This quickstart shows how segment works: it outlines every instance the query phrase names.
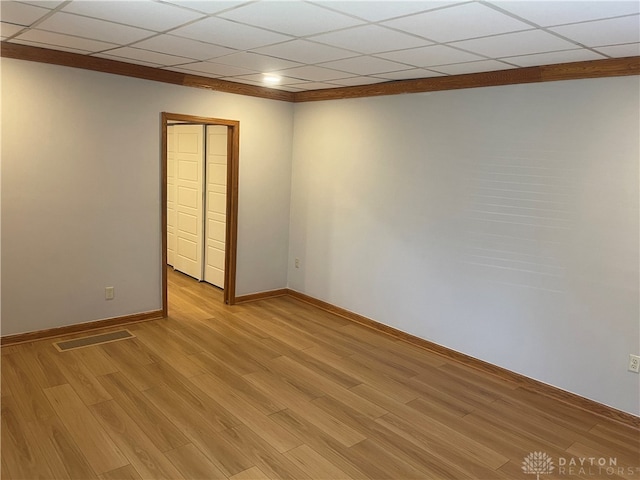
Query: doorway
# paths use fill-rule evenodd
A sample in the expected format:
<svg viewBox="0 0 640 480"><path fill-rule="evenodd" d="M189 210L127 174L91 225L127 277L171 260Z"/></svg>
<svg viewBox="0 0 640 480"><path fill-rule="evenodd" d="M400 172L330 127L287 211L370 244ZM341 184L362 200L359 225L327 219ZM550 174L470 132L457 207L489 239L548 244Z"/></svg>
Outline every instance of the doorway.
<svg viewBox="0 0 640 480"><path fill-rule="evenodd" d="M183 222L192 223L193 235L203 235L208 230L211 238L203 238L203 245L208 242L208 248L195 247L193 258L198 257L202 267L191 266L190 275L199 280L206 280L222 288L225 304L235 304L236 259L237 247L239 130L239 121L193 116L163 112L161 118L162 221L162 300L164 317L168 315L168 293L167 268L169 260L173 264L182 260L177 259L175 231L180 221L178 207L176 176L171 174L177 163L170 158L175 154L175 132L172 125L184 125L185 145L191 143L195 148L186 148L184 168L191 168L193 158L189 157L197 146L196 131L201 128L211 153L202 159L210 172L199 188L184 188L184 192L196 192L196 197L203 197L203 192L208 191L201 216L190 215L188 202L184 202ZM185 245L194 238L184 238ZM205 222L209 222L209 228L204 228ZM219 188L225 182L224 189ZM224 217L224 224L219 220Z"/></svg>

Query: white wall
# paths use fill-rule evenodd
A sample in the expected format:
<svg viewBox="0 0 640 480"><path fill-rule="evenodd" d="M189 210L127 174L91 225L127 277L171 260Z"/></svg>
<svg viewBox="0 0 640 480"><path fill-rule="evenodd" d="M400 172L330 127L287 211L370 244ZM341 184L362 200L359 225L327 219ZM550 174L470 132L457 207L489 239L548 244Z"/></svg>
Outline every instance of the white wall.
<svg viewBox="0 0 640 480"><path fill-rule="evenodd" d="M632 413L640 414L639 376L626 371L628 353L639 353L639 85L637 77L573 81L299 104L295 106L289 276L291 288L464 353ZM299 270L292 262L300 258Z"/></svg>
<svg viewBox="0 0 640 480"><path fill-rule="evenodd" d="M237 295L286 287L291 163L292 105L287 103L176 86L82 70L2 58L2 336L154 310L161 308L160 239L160 111L240 120L240 166ZM115 286L115 300L104 301L104 286Z"/></svg>

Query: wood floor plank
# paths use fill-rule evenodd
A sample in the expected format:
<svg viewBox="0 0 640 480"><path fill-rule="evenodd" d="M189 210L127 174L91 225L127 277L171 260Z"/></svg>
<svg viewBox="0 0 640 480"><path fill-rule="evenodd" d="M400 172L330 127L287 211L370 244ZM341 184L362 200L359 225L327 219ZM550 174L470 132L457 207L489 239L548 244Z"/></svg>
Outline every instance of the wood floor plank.
<svg viewBox="0 0 640 480"><path fill-rule="evenodd" d="M146 434L126 412L115 401L111 400L90 406L90 409L120 449L128 459L128 461L143 478L164 479L169 480L183 478L176 468L152 442Z"/></svg>
<svg viewBox="0 0 640 480"><path fill-rule="evenodd" d="M106 432L91 413L71 386L67 384L49 388L44 390L45 394L59 417L67 428L72 437L95 472L101 474L127 465L129 462L122 452L114 443Z"/></svg>
<svg viewBox="0 0 640 480"><path fill-rule="evenodd" d="M235 343L218 335L212 330L205 327L198 327L192 330L185 330L185 334L195 341L206 342L209 346L206 353L226 365L238 375L264 370L264 367L258 362L249 356L244 354Z"/></svg>
<svg viewBox="0 0 640 480"><path fill-rule="evenodd" d="M2 415L0 416L1 424L2 452L2 460L6 465L9 475L2 478L29 479L50 479L54 477L36 439L32 435L29 428L19 412L12 397L8 397L3 402L1 407Z"/></svg>
<svg viewBox="0 0 640 480"><path fill-rule="evenodd" d="M631 480L636 480L640 472L640 457L630 458L618 455L614 457L603 457L601 449L596 446L591 446L576 442L566 449L567 457L571 458L571 456L581 459L585 459L582 465L578 461L576 467L582 467L585 472L578 472L581 474L599 477L616 477Z"/></svg>
<svg viewBox="0 0 640 480"><path fill-rule="evenodd" d="M102 386L86 365L82 361L81 359L72 355L65 355L72 352L61 352L58 358L58 364L65 377L81 399L86 405L90 405L111 399L110 395Z"/></svg>
<svg viewBox="0 0 640 480"><path fill-rule="evenodd" d="M257 372L245 375L241 377L266 394L277 392L278 399L285 408L296 404L302 404L318 397L306 392L287 382L281 377L279 377L270 372Z"/></svg>
<svg viewBox="0 0 640 480"><path fill-rule="evenodd" d="M313 347L308 349L292 351L287 353L286 356L304 366L321 374L332 381L348 389L363 382L362 380L350 375L335 367L331 364L340 363L345 357L340 357L323 347Z"/></svg>
<svg viewBox="0 0 640 480"><path fill-rule="evenodd" d="M449 422L444 423L424 415L409 406L400 403L384 393L365 385L360 385L352 389L360 395L385 407L390 413L376 420L381 424L394 431L393 424L397 425L399 429L406 428L417 432L427 441L444 446L444 449L463 450L465 455L472 461L486 466L493 469L497 469L509 459L505 456L485 446L475 438L471 438L448 426Z"/></svg>
<svg viewBox="0 0 640 480"><path fill-rule="evenodd" d="M255 433L248 426L242 425L231 429L221 432L221 436L235 446L245 454L251 462L269 477L286 480L296 480L306 478L308 474L296 467L296 465Z"/></svg>
<svg viewBox="0 0 640 480"><path fill-rule="evenodd" d="M68 479L87 480L97 478L97 475L91 467L82 451L61 420L57 416L48 419L44 422L40 422L32 424L35 435L39 438L43 456L46 458L57 479L70 478Z"/></svg>
<svg viewBox="0 0 640 480"><path fill-rule="evenodd" d="M338 468L354 479L362 480L378 478L385 478L380 476L372 477L355 465L350 456L349 449L307 421L304 417L299 415L288 409L271 415L271 418L277 423L291 430L296 432L305 439L305 443L311 447ZM371 460L375 467L376 462Z"/></svg>
<svg viewBox="0 0 640 480"><path fill-rule="evenodd" d="M160 410L164 413L165 416L183 431L193 425L204 427L212 432L218 432L228 428L233 428L241 423L234 415L213 399L209 398L206 394L195 385L177 383L170 385L162 385L143 391L145 397Z"/></svg>
<svg viewBox="0 0 640 480"><path fill-rule="evenodd" d="M261 471L258 467L255 466L250 468L231 477L230 476L230 480L271 480L265 473Z"/></svg>
<svg viewBox="0 0 640 480"><path fill-rule="evenodd" d="M265 415L246 401L233 391L224 389L224 385L213 376L208 374L203 374L193 380L210 396L230 412L244 424L250 428L259 436L274 447L280 453L284 452L301 444L301 440L287 430L272 421L269 416Z"/></svg>
<svg viewBox="0 0 640 480"><path fill-rule="evenodd" d="M165 386L159 386L145 391L144 395L170 419L191 441L207 458L212 464L226 475L230 476L251 467L253 465L244 453L224 439L219 433L225 430L241 424L241 422L231 415L227 414L229 418L220 417L213 419L203 416L191 408L172 388Z"/></svg>
<svg viewBox="0 0 640 480"><path fill-rule="evenodd" d="M450 377L445 373L438 369L431 369L427 371L407 380L407 384L420 392L427 391L431 392L435 389L458 399L473 408L478 408L492 403L496 400L501 397L501 395L482 387L475 387L470 383L456 377Z"/></svg>
<svg viewBox="0 0 640 480"><path fill-rule="evenodd" d="M394 379L379 371L369 362L355 356L352 356L347 358L343 359L342 363L336 367L349 374L359 379L363 382L375 388L386 391L394 398L403 403L416 399L419 396L419 392L409 386Z"/></svg>
<svg viewBox="0 0 640 480"><path fill-rule="evenodd" d="M373 421L349 406L334 400L327 396L314 400L313 403L326 410L334 413L343 422L362 432L371 440L384 446L386 450L422 471L430 478L446 479L479 478L490 478L494 473L493 469L474 464L471 469L457 468L462 458L456 463L444 460L438 455L427 447L433 443L433 438L426 442L412 441L415 437L406 431L401 431L395 426L388 429L388 424L384 422L385 416Z"/></svg>
<svg viewBox="0 0 640 480"><path fill-rule="evenodd" d="M98 377L99 381L115 400L131 417L145 433L153 444L161 451L166 451L190 443L187 438L165 415L152 404L147 399L122 373L119 372Z"/></svg>
<svg viewBox="0 0 640 480"><path fill-rule="evenodd" d="M190 357L199 364L204 371L215 378L229 389L233 389L239 396L266 415L282 410L284 407L282 403L274 399L263 391L254 387L252 384L247 382L243 377L238 375L225 364L218 360L215 356L204 353L199 353Z"/></svg>
<svg viewBox="0 0 640 480"><path fill-rule="evenodd" d="M600 421L587 432L601 443L606 443L615 450L627 450L632 454L640 451L640 433L633 429L612 422Z"/></svg>
<svg viewBox="0 0 640 480"><path fill-rule="evenodd" d="M120 371L122 371L122 362L117 362L118 359L137 365L147 365L159 361L161 358L150 350L146 345L141 342L136 338L131 338L125 343L116 342L103 344L96 347L104 352Z"/></svg>
<svg viewBox="0 0 640 480"><path fill-rule="evenodd" d="M472 415L478 415L496 422L498 424L504 424L509 427L522 429L526 434L547 442L561 449L564 449L571 445L579 433L571 431L555 422L546 419L534 410L530 409L523 409L521 405L515 406L502 399L499 399L490 405L486 405L481 408L476 410Z"/></svg>
<svg viewBox="0 0 640 480"><path fill-rule="evenodd" d="M118 368L104 352L103 350L96 348L82 348L64 352L56 352L57 354L67 356L75 359L76 362L85 366L90 374L95 377L112 373L119 372Z"/></svg>
<svg viewBox="0 0 640 480"><path fill-rule="evenodd" d="M274 367L274 371L281 373L288 379L296 378L304 380L319 387L324 394L330 395L346 404L356 405L360 409L373 417L380 416L387 412L366 399L353 393L350 389L346 389L320 374L311 370L303 365L298 364L287 357L279 357L270 363ZM317 395L318 397L324 395Z"/></svg>
<svg viewBox="0 0 640 480"><path fill-rule="evenodd" d="M295 349L306 349L317 345L312 335L292 327L274 317L268 318L260 317L256 318L248 316L244 319L257 329L263 330L269 336L274 337L286 344Z"/></svg>
<svg viewBox="0 0 640 480"><path fill-rule="evenodd" d="M21 413L21 417L26 421L35 423L46 420L56 415L54 411L43 392L36 382L30 375L28 370L22 362L19 354L9 354L2 357L2 363L1 367L5 374L5 378L12 391L12 395Z"/></svg>
<svg viewBox="0 0 640 480"><path fill-rule="evenodd" d="M204 372L201 367L190 359L189 355L195 352L184 352L178 348L179 342L175 342L175 336L169 337L164 337L158 333L157 329L153 329L144 324L134 331L138 339L142 343L162 361L170 364L183 375L186 377L196 376Z"/></svg>
<svg viewBox="0 0 640 480"><path fill-rule="evenodd" d="M299 467L302 472L313 472L313 477L309 476L299 478L322 478L340 480L349 480L352 478L319 454L306 444L305 444L285 452L286 457Z"/></svg>
<svg viewBox="0 0 640 480"><path fill-rule="evenodd" d="M64 384L69 382L60 369L56 361L55 356L59 353L51 344L51 342L37 342L25 345L23 349L17 352L22 365L28 370L31 375L33 380L42 388L46 388Z"/></svg>
<svg viewBox="0 0 640 480"><path fill-rule="evenodd" d="M120 468L103 474L99 476L100 480L143 480L139 473L135 469L131 464L125 466Z"/></svg>
<svg viewBox="0 0 640 480"><path fill-rule="evenodd" d="M227 476L218 468L192 443L178 447L165 453L166 456L181 473L184 478L189 479L195 479L226 480Z"/></svg>

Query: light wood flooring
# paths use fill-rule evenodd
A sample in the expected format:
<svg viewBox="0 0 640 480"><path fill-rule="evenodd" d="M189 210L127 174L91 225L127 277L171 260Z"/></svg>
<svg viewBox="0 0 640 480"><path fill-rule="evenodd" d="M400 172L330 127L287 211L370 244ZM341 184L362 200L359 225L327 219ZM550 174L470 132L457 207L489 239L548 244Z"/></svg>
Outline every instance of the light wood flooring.
<svg viewBox="0 0 640 480"><path fill-rule="evenodd" d="M555 469L539 479L640 478L639 431L567 406L285 296L232 307L223 306L221 291L170 271L170 318L130 325L129 329L137 338L59 353L48 340L2 348L2 423L1 470L3 479L299 479L536 479L535 473L522 471L524 457L535 451L551 456ZM614 471L586 465L569 468L571 458L616 459Z"/></svg>

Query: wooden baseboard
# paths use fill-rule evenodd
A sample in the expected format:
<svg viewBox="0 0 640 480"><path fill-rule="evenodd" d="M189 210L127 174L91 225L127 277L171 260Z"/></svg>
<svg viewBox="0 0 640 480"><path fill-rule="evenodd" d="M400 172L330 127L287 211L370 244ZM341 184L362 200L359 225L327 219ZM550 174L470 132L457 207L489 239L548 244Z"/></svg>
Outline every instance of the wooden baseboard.
<svg viewBox="0 0 640 480"><path fill-rule="evenodd" d="M393 337L424 349L483 372L491 374L502 379L516 384L525 389L563 402L574 408L577 408L640 430L640 417L611 407L581 396L478 359L383 324L371 319L299 292L288 289L288 295L309 304Z"/></svg>
<svg viewBox="0 0 640 480"><path fill-rule="evenodd" d="M77 324L30 332L4 336L0 337L0 346L6 346L35 341L77 333L82 333L145 321L163 318L163 310L155 310L136 314Z"/></svg>
<svg viewBox="0 0 640 480"><path fill-rule="evenodd" d="M237 304L249 302L270 298L284 296L289 294L289 290L285 288L286 289L280 289L262 292L251 294L235 297L234 304Z"/></svg>

